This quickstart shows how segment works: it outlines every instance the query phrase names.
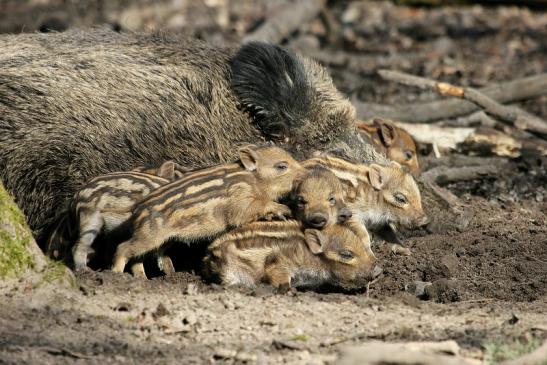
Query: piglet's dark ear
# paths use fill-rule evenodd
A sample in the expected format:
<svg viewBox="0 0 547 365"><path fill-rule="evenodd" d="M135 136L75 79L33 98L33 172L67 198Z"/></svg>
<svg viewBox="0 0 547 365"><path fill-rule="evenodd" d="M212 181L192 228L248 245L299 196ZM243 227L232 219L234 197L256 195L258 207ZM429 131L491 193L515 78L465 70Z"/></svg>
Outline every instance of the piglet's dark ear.
<svg viewBox="0 0 547 365"><path fill-rule="evenodd" d="M174 180L175 178L175 162L170 160L165 162L159 167L157 174L159 176L169 180Z"/></svg>
<svg viewBox="0 0 547 365"><path fill-rule="evenodd" d="M251 145L240 148L238 152L240 161L242 163L246 170L251 171L255 171L257 167L258 155L256 151L256 146L252 145Z"/></svg>
<svg viewBox="0 0 547 365"><path fill-rule="evenodd" d="M319 254L323 252L324 235L319 230L313 229L307 229L304 233L307 246L313 254Z"/></svg>
<svg viewBox="0 0 547 365"><path fill-rule="evenodd" d="M387 148L391 146L396 138L396 131L394 125L385 121L381 119L374 119L374 123L378 128L378 133L383 145Z"/></svg>
<svg viewBox="0 0 547 365"><path fill-rule="evenodd" d="M231 61L232 79L232 87L241 104L250 112L257 127L269 140L285 140L290 139L290 130L302 126L308 114L311 103L311 91L302 62L293 54L278 46L257 42L251 42L242 46Z"/></svg>

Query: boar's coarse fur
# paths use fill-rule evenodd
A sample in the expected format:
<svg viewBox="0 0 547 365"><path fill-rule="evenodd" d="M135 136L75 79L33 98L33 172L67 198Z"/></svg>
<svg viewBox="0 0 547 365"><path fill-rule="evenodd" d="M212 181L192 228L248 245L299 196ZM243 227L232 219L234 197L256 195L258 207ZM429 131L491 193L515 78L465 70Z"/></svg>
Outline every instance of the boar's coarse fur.
<svg viewBox="0 0 547 365"><path fill-rule="evenodd" d="M273 45L252 43L236 48L222 49L197 41L156 34L121 34L104 30L76 31L54 34L25 34L0 37L0 178L24 211L39 241L43 241L68 200L85 181L95 176L115 171L127 171L141 165L159 164L166 160L174 160L189 168L202 167L235 160L238 146L270 139L300 158L316 150L340 152L359 162L381 161L382 157L359 137L355 129L355 111L349 101L337 91L325 69L313 61L302 58Z"/></svg>

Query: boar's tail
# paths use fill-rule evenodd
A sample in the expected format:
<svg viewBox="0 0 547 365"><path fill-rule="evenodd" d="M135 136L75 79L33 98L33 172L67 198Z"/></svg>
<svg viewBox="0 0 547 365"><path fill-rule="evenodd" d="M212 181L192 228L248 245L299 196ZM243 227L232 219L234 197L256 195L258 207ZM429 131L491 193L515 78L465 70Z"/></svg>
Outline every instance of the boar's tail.
<svg viewBox="0 0 547 365"><path fill-rule="evenodd" d="M259 42L251 42L242 46L231 61L232 81L232 86L235 93L244 107L250 112L262 133L272 139L283 139L290 136L291 129L302 126L310 109L312 95L312 89L306 75L304 64L297 56L278 46Z"/></svg>
<svg viewBox="0 0 547 365"><path fill-rule="evenodd" d="M78 226L72 217L68 210L64 210L57 222L55 227L50 235L46 245L46 255L53 259L66 261L71 259L70 251L78 236Z"/></svg>

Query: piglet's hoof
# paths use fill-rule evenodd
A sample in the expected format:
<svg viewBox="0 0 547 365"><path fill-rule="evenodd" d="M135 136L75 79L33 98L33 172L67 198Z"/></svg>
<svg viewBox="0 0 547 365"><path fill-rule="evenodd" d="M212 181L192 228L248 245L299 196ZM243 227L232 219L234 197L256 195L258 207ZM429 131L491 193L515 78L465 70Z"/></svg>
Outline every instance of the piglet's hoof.
<svg viewBox="0 0 547 365"><path fill-rule="evenodd" d="M291 210L287 207L281 204L277 207L271 211L265 214L264 219L268 220L266 221L271 221L275 219L278 220L283 220L283 221L287 220L287 218L291 217Z"/></svg>
<svg viewBox="0 0 547 365"><path fill-rule="evenodd" d="M288 293L291 289L291 287L289 283L285 283L278 285L275 290L275 293L280 294L284 294Z"/></svg>

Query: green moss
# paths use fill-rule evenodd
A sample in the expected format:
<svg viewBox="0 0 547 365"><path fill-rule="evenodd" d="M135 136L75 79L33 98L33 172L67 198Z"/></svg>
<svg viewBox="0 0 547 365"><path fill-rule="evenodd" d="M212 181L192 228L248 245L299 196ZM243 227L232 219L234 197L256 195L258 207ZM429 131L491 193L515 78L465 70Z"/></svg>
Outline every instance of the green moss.
<svg viewBox="0 0 547 365"><path fill-rule="evenodd" d="M67 275L67 268L62 262L58 262L47 259L48 263L44 271L40 285L41 284L46 284L61 280L68 279L70 280L69 284L73 287L76 286L76 281L72 275Z"/></svg>
<svg viewBox="0 0 547 365"><path fill-rule="evenodd" d="M304 334L295 334L297 335L293 335L291 338L292 341L298 341L307 342L309 340L309 336L308 336Z"/></svg>
<svg viewBox="0 0 547 365"><path fill-rule="evenodd" d="M34 263L32 256L27 250L27 246L33 239L29 228L26 223L25 217L14 202L12 198L0 183L0 278L13 277L19 276L29 268L33 267Z"/></svg>
<svg viewBox="0 0 547 365"><path fill-rule="evenodd" d="M485 359L487 364L496 364L503 361L515 359L523 355L534 351L541 345L541 341L538 338L530 337L529 338L506 341L498 340L488 342L484 344L485 350ZM547 365L547 360L544 361L543 365Z"/></svg>

